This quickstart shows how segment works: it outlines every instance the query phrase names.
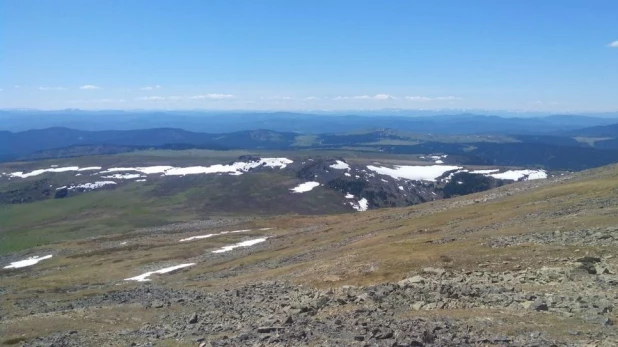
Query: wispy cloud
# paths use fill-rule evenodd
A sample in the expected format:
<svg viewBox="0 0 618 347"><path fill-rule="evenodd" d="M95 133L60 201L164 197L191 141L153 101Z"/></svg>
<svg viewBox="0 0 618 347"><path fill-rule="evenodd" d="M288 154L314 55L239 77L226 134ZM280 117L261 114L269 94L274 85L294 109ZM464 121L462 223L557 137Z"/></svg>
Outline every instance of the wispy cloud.
<svg viewBox="0 0 618 347"><path fill-rule="evenodd" d="M283 101L288 101L293 99L292 97L286 96L272 96L270 97L263 97L260 99L266 100Z"/></svg>
<svg viewBox="0 0 618 347"><path fill-rule="evenodd" d="M14 85L13 87L16 89L20 89L22 87L19 85Z"/></svg>
<svg viewBox="0 0 618 347"><path fill-rule="evenodd" d="M339 96L332 98L335 100L393 100L397 97L386 94L377 94L373 96L366 95L354 96Z"/></svg>
<svg viewBox="0 0 618 347"><path fill-rule="evenodd" d="M462 98L453 96L440 96L436 97L418 96L405 96L404 99L410 101L449 101L462 100Z"/></svg>
<svg viewBox="0 0 618 347"><path fill-rule="evenodd" d="M608 44L607 43L607 47L614 48L618 48L618 40L616 41L614 41Z"/></svg>
<svg viewBox="0 0 618 347"><path fill-rule="evenodd" d="M320 100L320 98L318 97L312 96L308 96L310 97L306 97L302 100L311 101L316 100Z"/></svg>
<svg viewBox="0 0 618 347"><path fill-rule="evenodd" d="M48 87L42 86L38 88L38 89L42 91L53 91L66 90L66 88L62 87Z"/></svg>
<svg viewBox="0 0 618 347"><path fill-rule="evenodd" d="M387 94L378 94L373 97L376 100L391 100L396 98L392 96Z"/></svg>
<svg viewBox="0 0 618 347"><path fill-rule="evenodd" d="M197 100L218 100L231 99L236 97L231 94L225 94L211 93L209 94L198 95L188 96L149 96L135 98L138 100L145 101L174 101Z"/></svg>
<svg viewBox="0 0 618 347"><path fill-rule="evenodd" d="M122 103L126 102L126 100L124 99L111 99L105 98L103 99L97 99L77 100L73 100L69 102L73 103L90 104L92 103L97 104Z"/></svg>
<svg viewBox="0 0 618 347"><path fill-rule="evenodd" d="M558 105L561 103L554 101L547 101L549 102L543 101L534 101L533 104L538 105L551 105L553 106Z"/></svg>
<svg viewBox="0 0 618 347"><path fill-rule="evenodd" d="M154 85L156 86L148 86L140 88L140 90L147 91L151 90L162 89L162 86L158 85Z"/></svg>
<svg viewBox="0 0 618 347"><path fill-rule="evenodd" d="M208 94L191 96L190 99L195 100L201 100L205 99L218 100L229 99L234 98L234 95L230 94L225 94L212 93Z"/></svg>
<svg viewBox="0 0 618 347"><path fill-rule="evenodd" d="M79 89L84 90L92 90L101 89L100 87L93 85L82 85L84 86L80 86Z"/></svg>
<svg viewBox="0 0 618 347"><path fill-rule="evenodd" d="M169 97L155 96L148 96L146 97L141 97L137 98L137 100L148 101L163 101L168 100Z"/></svg>

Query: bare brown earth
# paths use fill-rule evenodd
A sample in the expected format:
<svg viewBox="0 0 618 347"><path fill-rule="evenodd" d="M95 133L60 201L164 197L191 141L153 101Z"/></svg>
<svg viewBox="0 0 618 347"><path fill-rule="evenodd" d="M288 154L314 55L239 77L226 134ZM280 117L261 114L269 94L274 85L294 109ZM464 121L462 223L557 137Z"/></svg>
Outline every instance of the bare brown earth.
<svg viewBox="0 0 618 347"><path fill-rule="evenodd" d="M126 234L59 243L3 257L3 264L33 255L54 254L53 258L22 269L0 270L0 343L7 345L103 346L149 345L166 346L304 345L435 346L447 345L562 346L617 346L618 335L614 326L618 296L618 165L545 180L516 183L487 192L405 208L379 210L332 216L290 216L239 220L229 226L197 221L137 230ZM152 282L123 281L130 276L184 263L197 264L173 273L151 276ZM266 236L267 242L218 254L211 252L224 245ZM252 230L181 243L180 238L238 229Z"/></svg>

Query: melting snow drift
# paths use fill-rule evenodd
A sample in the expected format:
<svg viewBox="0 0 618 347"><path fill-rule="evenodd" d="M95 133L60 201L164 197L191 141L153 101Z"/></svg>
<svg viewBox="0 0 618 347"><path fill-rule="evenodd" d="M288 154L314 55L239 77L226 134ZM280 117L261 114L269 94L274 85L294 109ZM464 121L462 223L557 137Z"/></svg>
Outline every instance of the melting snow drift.
<svg viewBox="0 0 618 347"><path fill-rule="evenodd" d="M132 281L137 281L141 282L150 281L148 277L154 274L162 274L167 273L183 268L195 265L195 263L186 263L188 264L183 264L170 267L161 269L156 271L147 272L141 275L125 279L125 281L134 280Z"/></svg>
<svg viewBox="0 0 618 347"><path fill-rule="evenodd" d="M48 259L52 257L52 255L47 255L45 256L39 257L37 256L31 257L27 259L15 262L13 262L9 265L4 267L4 269L19 268L35 265L36 264L42 260Z"/></svg>
<svg viewBox="0 0 618 347"><path fill-rule="evenodd" d="M362 199L358 201L358 204L352 203L350 203L354 209L360 212L366 211L368 208L368 202L366 198L362 198Z"/></svg>
<svg viewBox="0 0 618 347"><path fill-rule="evenodd" d="M112 174L114 175L105 176L101 176L102 178L115 179L133 179L145 177L140 174Z"/></svg>
<svg viewBox="0 0 618 347"><path fill-rule="evenodd" d="M294 188L290 189L293 193L302 193L310 191L316 187L320 185L319 183L314 181L310 181L310 182L301 183L301 184Z"/></svg>
<svg viewBox="0 0 618 347"><path fill-rule="evenodd" d="M370 164L367 168L380 174L390 176L396 179L401 179L399 178L415 180L434 181L446 172L453 170L462 169L458 166L441 165L421 166L395 166L394 168L371 166Z"/></svg>
<svg viewBox="0 0 618 347"><path fill-rule="evenodd" d="M257 167L261 167L278 168L282 169L294 162L286 158L262 158L256 161L240 162L235 162L231 164L219 164L208 166L178 167L168 166L130 167L121 167L109 168L98 173L105 174L120 172L126 173L124 174L115 174L104 178L132 179L140 177L136 174L126 174L128 172L138 172L142 174L161 174L167 176L180 176L194 174L225 173L233 175L239 175ZM69 167L55 167L35 170L27 173L21 172L10 173L9 176L14 177L25 178L40 175L47 172L54 173L73 171L90 171L101 170L103 167L97 166L80 168L77 166Z"/></svg>
<svg viewBox="0 0 618 347"><path fill-rule="evenodd" d="M68 189L70 190L77 189L81 189L90 190L97 189L103 187L107 185L116 185L116 182L112 181L96 181L98 182L91 183L87 183L69 187Z"/></svg>
<svg viewBox="0 0 618 347"><path fill-rule="evenodd" d="M36 176L49 172L53 173L57 173L73 171L83 171L100 170L102 167L90 167L80 168L76 166L70 167L54 167L46 169L40 169L32 171L28 173L20 172L15 172L10 174L11 177L17 177L24 178Z"/></svg>
<svg viewBox="0 0 618 347"><path fill-rule="evenodd" d="M500 171L499 169L488 169L486 170L476 170L470 171L470 173L475 174L487 174L494 173Z"/></svg>
<svg viewBox="0 0 618 347"><path fill-rule="evenodd" d="M252 231L249 229L243 229L245 230L225 231L218 233L202 235L195 236L179 240L181 242L191 241L193 240L209 238L215 236L223 235L227 234L236 233L247 232Z"/></svg>
<svg viewBox="0 0 618 347"><path fill-rule="evenodd" d="M227 165L219 164L208 166L179 167L165 166L137 167L128 167L110 168L99 173L103 174L115 172L121 172L136 171L145 174L161 174L165 176L180 176L196 174L227 173L231 175L239 175L255 168L262 167L278 168L282 169L294 162L286 158L261 158L260 160L247 162L237 162Z"/></svg>
<svg viewBox="0 0 618 347"><path fill-rule="evenodd" d="M547 173L543 170L510 170L502 173L490 174L489 176L499 179L515 180L516 181L523 178L526 178L526 180L545 179L547 178Z"/></svg>
<svg viewBox="0 0 618 347"><path fill-rule="evenodd" d="M259 239L254 239L241 242L236 244L225 246L217 250L211 252L214 253L222 253L230 251L236 248L243 247L247 247L263 242L267 240L267 238L257 238Z"/></svg>
<svg viewBox="0 0 618 347"><path fill-rule="evenodd" d="M333 164L329 166L334 169L344 170L346 169L350 169L350 165L342 161L338 160L337 159L336 164Z"/></svg>

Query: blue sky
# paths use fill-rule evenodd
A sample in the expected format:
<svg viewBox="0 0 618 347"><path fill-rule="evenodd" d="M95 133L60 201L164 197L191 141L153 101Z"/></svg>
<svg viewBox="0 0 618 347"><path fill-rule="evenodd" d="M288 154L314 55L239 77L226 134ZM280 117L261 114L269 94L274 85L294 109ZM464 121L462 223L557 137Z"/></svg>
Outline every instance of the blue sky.
<svg viewBox="0 0 618 347"><path fill-rule="evenodd" d="M362 1L332 0L326 1L144 0L116 1L64 0L0 0L0 108L83 109L193 109L320 110L400 108L413 109L489 109L557 111L618 111L618 0L511 0Z"/></svg>

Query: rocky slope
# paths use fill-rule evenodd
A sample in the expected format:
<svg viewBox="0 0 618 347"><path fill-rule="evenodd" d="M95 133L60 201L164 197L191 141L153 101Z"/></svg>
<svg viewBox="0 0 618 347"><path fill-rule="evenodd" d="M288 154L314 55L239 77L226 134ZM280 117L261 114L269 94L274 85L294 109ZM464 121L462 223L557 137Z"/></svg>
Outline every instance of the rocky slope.
<svg viewBox="0 0 618 347"><path fill-rule="evenodd" d="M30 346L96 346L100 345L183 346L617 346L618 334L615 329L618 282L618 217L618 166L565 176L511 184L486 192L398 209L382 209L361 214L315 217L285 217L217 222L196 222L138 230L132 233L59 244L5 256L2 264L31 255L55 254L53 258L30 267L0 271L1 291L5 300L0 303L3 343ZM182 263L195 263L192 267L151 277L151 282L134 283L123 280L139 273ZM264 237L266 242L224 253L212 253L223 245ZM221 235L189 242L178 242L182 239L211 233ZM221 234L221 230L242 230L242 232Z"/></svg>

